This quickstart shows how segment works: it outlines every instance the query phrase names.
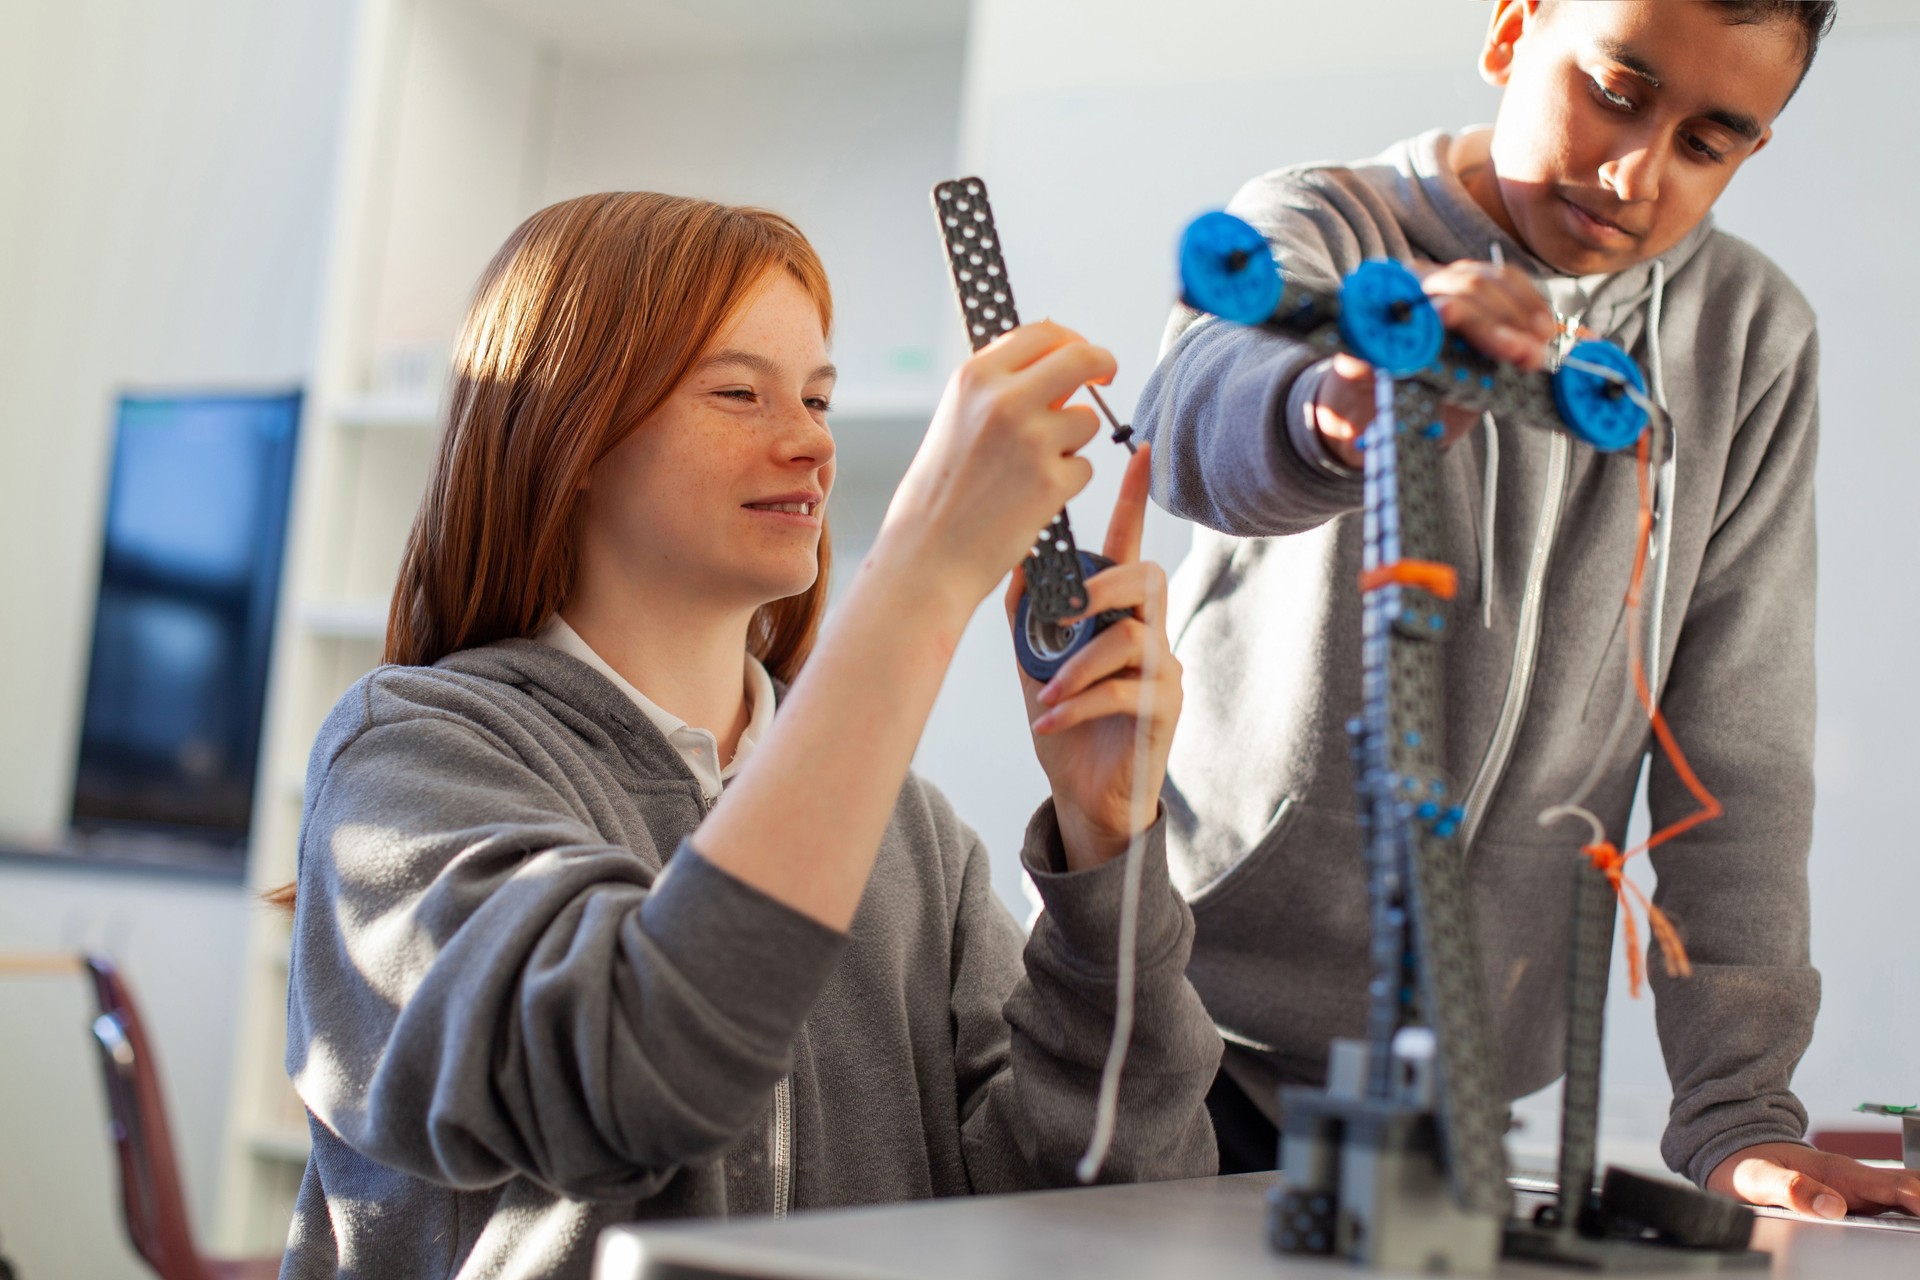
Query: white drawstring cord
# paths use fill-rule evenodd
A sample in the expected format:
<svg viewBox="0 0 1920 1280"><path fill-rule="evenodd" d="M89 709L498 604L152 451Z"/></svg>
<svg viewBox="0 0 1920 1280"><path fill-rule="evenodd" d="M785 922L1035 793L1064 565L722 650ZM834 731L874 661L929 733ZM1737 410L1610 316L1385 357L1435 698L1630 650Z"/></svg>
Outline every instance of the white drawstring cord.
<svg viewBox="0 0 1920 1280"><path fill-rule="evenodd" d="M1647 331L1652 395L1665 417L1665 457L1660 460L1653 489L1653 517L1655 532L1652 560L1647 676L1650 693L1657 697L1660 686L1660 665L1663 649L1664 606L1671 554L1674 492L1677 480L1677 441L1665 388L1663 351L1660 331L1664 296L1665 274L1664 260L1656 259L1653 265L1653 283L1648 312Z"/></svg>
<svg viewBox="0 0 1920 1280"><path fill-rule="evenodd" d="M1140 697L1137 704L1129 810L1130 837L1126 851L1119 928L1114 1024L1097 1096L1094 1127L1087 1148L1075 1170L1081 1184L1091 1183L1099 1176L1111 1148L1117 1125L1118 1090L1133 1028L1137 971L1137 942L1143 855L1149 824L1157 811L1159 795L1146 795L1151 744L1150 729L1158 662L1157 648L1151 643L1154 628L1167 625L1164 615L1157 619L1147 617L1149 641L1142 658Z"/></svg>

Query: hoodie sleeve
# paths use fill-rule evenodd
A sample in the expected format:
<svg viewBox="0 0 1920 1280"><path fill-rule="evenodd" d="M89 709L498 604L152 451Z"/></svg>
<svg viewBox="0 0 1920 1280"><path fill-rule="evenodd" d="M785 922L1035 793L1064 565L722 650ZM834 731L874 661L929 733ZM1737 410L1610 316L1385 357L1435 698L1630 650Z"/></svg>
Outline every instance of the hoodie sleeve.
<svg viewBox="0 0 1920 1280"><path fill-rule="evenodd" d="M1755 1143L1802 1140L1808 1115L1789 1087L1792 1072L1809 1043L1820 998L1820 978L1810 963L1808 861L1813 795L1815 549L1814 466L1817 441L1817 343L1810 329L1803 346L1755 400L1735 439L1702 568L1688 603L1663 695L1663 708L1700 775L1724 803L1725 816L1683 835L1650 855L1658 876L1657 904L1677 921L1693 965L1691 978L1668 978L1657 961L1651 966L1658 1028L1675 1095L1662 1152L1671 1167L1702 1184L1724 1157ZM1648 787L1656 830L1698 808L1663 754L1656 752Z"/></svg>
<svg viewBox="0 0 1920 1280"><path fill-rule="evenodd" d="M1278 536L1307 531L1362 505L1361 477L1330 463L1303 438L1302 425L1322 351L1284 335L1214 319L1182 306L1173 311L1157 366L1142 393L1134 420L1154 448L1153 496L1170 512L1219 532L1242 536ZM1363 259L1389 256L1407 260L1415 257L1394 213L1377 192L1343 169L1307 169L1270 173L1244 186L1227 208L1263 232L1283 269L1313 286L1328 289Z"/></svg>
<svg viewBox="0 0 1920 1280"><path fill-rule="evenodd" d="M425 716L367 727L347 740L325 769L303 831L289 1008L288 1069L313 1116L353 1149L384 1165L441 1185L477 1189L520 1174L575 1199L638 1198L657 1193L679 1166L716 1156L762 1116L776 1081L788 1070L792 1042L843 949L844 938L725 874L683 843L659 877L639 855L598 839L545 779L483 728L452 718Z"/></svg>
<svg viewBox="0 0 1920 1280"><path fill-rule="evenodd" d="M1019 927L992 889L987 854L978 837L951 818L954 834L968 842L953 939L952 1004L963 1151L972 1191L982 1194L1070 1184L1093 1129L1099 1083L1111 1038L1115 1004L1118 926L1124 858L1087 871L1066 872L1051 800L1029 824L1023 859L1045 907L1023 949ZM1167 876L1164 814L1144 845L1134 1030L1122 1077L1115 1136L1101 1181L1161 1180L1212 1175L1218 1169L1215 1143L1204 1101L1221 1057L1221 1040L1185 975L1193 934L1192 916Z"/></svg>

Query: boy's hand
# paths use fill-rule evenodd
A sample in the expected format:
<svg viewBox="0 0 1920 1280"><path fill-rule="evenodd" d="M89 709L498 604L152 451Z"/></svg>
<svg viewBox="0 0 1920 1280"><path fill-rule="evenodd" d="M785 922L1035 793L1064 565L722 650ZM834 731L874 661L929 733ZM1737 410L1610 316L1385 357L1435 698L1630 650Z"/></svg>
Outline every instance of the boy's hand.
<svg viewBox="0 0 1920 1280"><path fill-rule="evenodd" d="M1097 866L1124 852L1135 831L1133 805L1137 719L1142 699L1145 665L1153 666L1147 735L1144 822L1155 822L1173 733L1181 707L1181 668L1170 649L1165 625L1167 590L1165 573L1157 564L1138 559L1150 480L1149 448L1143 445L1129 461L1102 550L1114 565L1087 580L1089 616L1115 609L1131 611L1069 659L1044 687L1021 672L1036 754L1049 777L1069 871ZM1017 570L1004 600L1011 621L1025 582Z"/></svg>
<svg viewBox="0 0 1920 1280"><path fill-rule="evenodd" d="M1908 1170L1876 1168L1849 1158L1791 1143L1766 1143L1743 1149L1724 1159L1709 1176L1707 1189L1755 1204L1775 1206L1822 1218L1837 1219L1850 1212L1869 1215L1895 1210L1920 1216L1920 1175Z"/></svg>
<svg viewBox="0 0 1920 1280"><path fill-rule="evenodd" d="M1557 326L1552 310L1525 272L1465 259L1448 265L1421 267L1423 287L1446 328L1458 333L1486 355L1534 372L1544 367ZM1341 352L1318 390L1314 426L1330 452L1344 464L1358 471L1363 465L1358 443L1374 413L1374 391L1371 365ZM1443 406L1444 444L1450 444L1479 420L1477 411Z"/></svg>

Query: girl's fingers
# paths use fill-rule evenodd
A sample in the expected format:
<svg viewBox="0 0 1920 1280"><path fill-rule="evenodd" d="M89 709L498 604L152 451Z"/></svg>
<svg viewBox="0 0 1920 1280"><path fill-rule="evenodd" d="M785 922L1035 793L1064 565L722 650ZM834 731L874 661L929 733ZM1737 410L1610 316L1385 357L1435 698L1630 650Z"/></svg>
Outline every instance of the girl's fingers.
<svg viewBox="0 0 1920 1280"><path fill-rule="evenodd" d="M1072 343L1084 343L1084 339L1076 332L1047 319L1019 326L995 339L971 358L972 362L994 371L1010 373L1025 369L1050 352Z"/></svg>
<svg viewBox="0 0 1920 1280"><path fill-rule="evenodd" d="M1059 733L1088 722L1114 716L1134 719L1142 711L1142 687L1151 689L1151 705L1147 708L1151 729L1157 735L1169 733L1177 721L1182 699L1179 667L1169 654L1157 666L1156 677L1149 687L1144 685L1137 671L1111 676L1048 709L1032 722L1033 733L1043 736Z"/></svg>
<svg viewBox="0 0 1920 1280"><path fill-rule="evenodd" d="M1089 383L1105 384L1111 380L1117 370L1117 362L1110 351L1081 341L1074 341L1049 350L1012 376L1021 396L1030 399L1034 405L1058 409L1083 386Z"/></svg>
<svg viewBox="0 0 1920 1280"><path fill-rule="evenodd" d="M1132 611L1150 625L1160 626L1166 615L1167 581L1165 572L1155 561L1134 561L1116 564L1087 579L1088 603L1079 616L1092 616L1114 610Z"/></svg>
<svg viewBox="0 0 1920 1280"><path fill-rule="evenodd" d="M1117 715L1133 716L1139 709L1142 684L1138 678L1126 679L1108 679L1070 699L1051 708L1032 723L1033 732L1041 736L1062 732L1087 722Z"/></svg>
<svg viewBox="0 0 1920 1280"><path fill-rule="evenodd" d="M1062 455L1075 454L1099 433L1100 418L1090 405L1072 405L1066 407L1039 411L1037 417L1045 426L1046 438Z"/></svg>
<svg viewBox="0 0 1920 1280"><path fill-rule="evenodd" d="M1119 564L1137 561L1140 553L1151 480L1150 445L1142 444L1138 451L1130 457L1110 519L1102 549L1107 558Z"/></svg>
<svg viewBox="0 0 1920 1280"><path fill-rule="evenodd" d="M1049 706L1066 701L1097 681L1123 671L1139 670L1144 657L1144 647L1149 633L1144 623L1130 616L1108 627L1068 660L1036 695L1038 701Z"/></svg>

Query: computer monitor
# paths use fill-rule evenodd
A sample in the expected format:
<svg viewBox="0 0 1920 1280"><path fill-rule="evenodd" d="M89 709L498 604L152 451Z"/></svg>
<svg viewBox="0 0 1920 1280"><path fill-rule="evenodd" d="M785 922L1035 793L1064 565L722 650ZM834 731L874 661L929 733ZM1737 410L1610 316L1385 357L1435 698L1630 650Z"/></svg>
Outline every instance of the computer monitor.
<svg viewBox="0 0 1920 1280"><path fill-rule="evenodd" d="M72 812L74 834L81 843L112 843L111 836L166 837L228 854L235 872L244 864L287 522L301 395L298 390L276 394L128 395L119 400L116 439L107 499L100 585L92 638Z"/></svg>

